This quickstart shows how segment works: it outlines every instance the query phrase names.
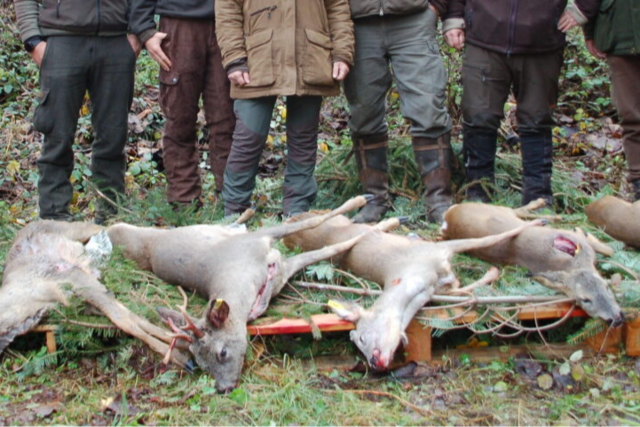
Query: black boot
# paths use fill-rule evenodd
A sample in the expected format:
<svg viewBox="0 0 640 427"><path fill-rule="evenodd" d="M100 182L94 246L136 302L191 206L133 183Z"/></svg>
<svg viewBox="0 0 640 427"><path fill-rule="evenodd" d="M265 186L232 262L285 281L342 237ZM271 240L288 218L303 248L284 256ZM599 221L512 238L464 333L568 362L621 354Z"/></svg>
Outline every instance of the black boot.
<svg viewBox="0 0 640 427"><path fill-rule="evenodd" d="M373 195L373 199L366 204L352 220L355 223L363 223L378 222L382 216L389 210L388 189L388 166L387 161L388 139L386 135L382 136L365 138L359 138L354 141L354 146L353 151L355 154L360 180L362 184L364 193Z"/></svg>
<svg viewBox="0 0 640 427"><path fill-rule="evenodd" d="M552 153L553 149L552 140L552 134L550 130L537 132L520 132L523 173L522 205L525 205L532 201L540 198L544 199L548 207L553 207L553 197L551 185L552 167Z"/></svg>
<svg viewBox="0 0 640 427"><path fill-rule="evenodd" d="M479 181L483 181L489 184L493 184L494 180L494 167L497 138L497 130L481 129L472 129L464 127L463 152L466 174L466 181L469 185L466 191L466 198L471 201L489 203L491 200L488 194Z"/></svg>
<svg viewBox="0 0 640 427"><path fill-rule="evenodd" d="M443 222L443 216L446 211L453 203L453 194L451 184L451 165L453 154L450 143L450 133L447 133L436 139L423 137L414 137L412 141L413 145L414 155L424 188L424 197L427 219L430 222L439 224Z"/></svg>

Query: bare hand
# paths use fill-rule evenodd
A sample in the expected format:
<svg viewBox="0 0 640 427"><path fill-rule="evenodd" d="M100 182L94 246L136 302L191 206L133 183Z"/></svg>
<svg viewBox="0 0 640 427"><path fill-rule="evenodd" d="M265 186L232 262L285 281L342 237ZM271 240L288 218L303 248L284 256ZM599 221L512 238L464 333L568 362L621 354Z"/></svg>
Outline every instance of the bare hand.
<svg viewBox="0 0 640 427"><path fill-rule="evenodd" d="M147 50L151 56L160 66L164 70L168 72L171 68L172 64L170 60L162 49L161 44L163 40L167 37L167 33L157 32L145 42L145 46Z"/></svg>
<svg viewBox="0 0 640 427"><path fill-rule="evenodd" d="M337 61L333 63L333 71L332 75L334 80L339 81L343 81L346 77L350 69L348 64L342 61Z"/></svg>
<svg viewBox="0 0 640 427"><path fill-rule="evenodd" d="M595 57L602 60L606 59L607 55L598 49L595 45L595 41L593 39L589 39L585 41L588 51Z"/></svg>
<svg viewBox="0 0 640 427"><path fill-rule="evenodd" d="M465 40L465 30L457 28L453 29L447 31L444 35L446 41L449 46L461 51L464 46Z"/></svg>
<svg viewBox="0 0 640 427"><path fill-rule="evenodd" d="M561 32L566 33L571 29L579 25L575 18L574 18L572 14L565 10L561 17L558 24L558 28Z"/></svg>
<svg viewBox="0 0 640 427"><path fill-rule="evenodd" d="M229 80L236 86L241 87L242 87L250 83L249 73L244 71L234 71L228 75Z"/></svg>
<svg viewBox="0 0 640 427"><path fill-rule="evenodd" d="M139 39L136 35L132 34L128 34L127 37L129 43L136 57L137 58L140 53L142 49L142 45Z"/></svg>
<svg viewBox="0 0 640 427"><path fill-rule="evenodd" d="M46 48L47 42L43 41L39 43L38 43L34 49L31 53L31 56L34 61L38 67L40 69L41 65L44 55Z"/></svg>

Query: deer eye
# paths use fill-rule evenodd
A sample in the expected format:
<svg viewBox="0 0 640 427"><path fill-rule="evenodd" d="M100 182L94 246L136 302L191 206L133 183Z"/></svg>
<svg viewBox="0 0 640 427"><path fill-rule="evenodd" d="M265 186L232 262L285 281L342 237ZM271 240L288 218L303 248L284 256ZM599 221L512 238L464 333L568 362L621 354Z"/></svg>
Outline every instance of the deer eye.
<svg viewBox="0 0 640 427"><path fill-rule="evenodd" d="M592 302L592 300L588 298L583 298L580 300L582 304L591 304Z"/></svg>
<svg viewBox="0 0 640 427"><path fill-rule="evenodd" d="M222 361L227 357L227 351L226 347L219 352L218 357L219 360Z"/></svg>
<svg viewBox="0 0 640 427"><path fill-rule="evenodd" d="M363 345L365 344L365 340L364 336L361 335L359 338L359 342Z"/></svg>

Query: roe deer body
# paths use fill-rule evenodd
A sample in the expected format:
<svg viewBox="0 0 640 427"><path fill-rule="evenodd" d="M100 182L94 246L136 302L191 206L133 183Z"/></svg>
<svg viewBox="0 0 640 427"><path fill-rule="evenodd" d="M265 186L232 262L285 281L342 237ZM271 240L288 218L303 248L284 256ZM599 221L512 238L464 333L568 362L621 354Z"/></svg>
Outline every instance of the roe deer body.
<svg viewBox="0 0 640 427"><path fill-rule="evenodd" d="M431 298L435 292L445 285L457 285L457 280L452 271L450 261L454 254L492 245L513 236L534 225L541 225L541 221L524 224L517 229L496 236L445 242L431 242L383 232L398 220L388 220L375 226L360 224L352 224L345 216L338 216L313 229L301 231L285 238L284 243L288 248L298 247L306 251L337 243L366 232L365 236L348 251L336 256L332 260L343 268L383 286L383 293L370 308L366 309L353 302L341 301L329 301L329 307L342 318L356 324L356 329L350 333L351 339L364 354L371 367L380 370L387 369L400 342L407 340L404 331L414 316ZM314 217L314 212L294 217L293 221Z"/></svg>
<svg viewBox="0 0 640 427"><path fill-rule="evenodd" d="M627 244L637 249L640 249L640 225L637 220L640 219L640 200L634 203L630 203L612 196L606 196L592 203L587 206L586 211L587 216L590 221L599 226L610 236Z"/></svg>
<svg viewBox="0 0 640 427"><path fill-rule="evenodd" d="M86 256L83 244L102 231L102 227L88 223L69 223L43 220L29 224L19 231L7 255L2 285L0 289L0 353L18 335L25 333L40 322L47 312L58 304L66 305L70 297L75 296L94 306L107 316L120 329L144 341L155 351L166 355L169 349L168 342L172 340L170 332L154 325L133 313L111 296L108 290L98 280L99 272L90 266L90 259ZM182 354L175 350L171 356L177 364L184 367L188 359Z"/></svg>
<svg viewBox="0 0 640 427"><path fill-rule="evenodd" d="M359 237L317 251L284 258L278 250L272 247L273 243L291 233L304 229L317 226L331 217L363 206L369 198L359 196L347 202L339 208L323 216L291 224L285 224L252 232L216 225L197 225L164 230L160 229L136 227L125 224L117 224L108 228L108 234L114 245L124 246L124 255L136 261L139 267L149 270L168 283L194 290L207 299L208 303L202 318L198 319L166 309L159 310L160 314L183 329L183 338L190 342L189 348L199 366L214 375L218 392L227 392L236 387L241 372L247 346L246 329L247 322L255 319L265 311L271 298L280 292L289 277L307 265L330 257L351 247Z"/></svg>
<svg viewBox="0 0 640 427"><path fill-rule="evenodd" d="M579 229L572 231L545 227L525 230L520 234L497 245L470 251L471 255L492 263L517 265L527 268L541 284L560 291L572 298L592 317L599 317L616 327L624 321L621 309L607 283L600 275L596 268L596 251L608 255L612 254L611 248ZM446 213L443 228L443 236L447 239L475 238L498 234L521 226L525 222L518 216L527 213L530 209L544 205L541 201L516 210L505 207L476 203L466 203L452 206Z"/></svg>

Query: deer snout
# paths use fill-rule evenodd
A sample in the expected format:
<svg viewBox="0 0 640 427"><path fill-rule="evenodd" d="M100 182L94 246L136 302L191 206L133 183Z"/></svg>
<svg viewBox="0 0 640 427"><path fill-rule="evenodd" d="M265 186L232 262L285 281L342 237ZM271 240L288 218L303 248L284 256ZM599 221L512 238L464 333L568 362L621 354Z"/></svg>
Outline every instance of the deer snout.
<svg viewBox="0 0 640 427"><path fill-rule="evenodd" d="M219 394L228 394L237 388L237 382L232 385L227 387L220 388L216 388L216 389Z"/></svg>
<svg viewBox="0 0 640 427"><path fill-rule="evenodd" d="M617 327L621 326L624 322L624 316L622 312L620 312L615 318L611 319L607 319L607 323L612 327Z"/></svg>
<svg viewBox="0 0 640 427"><path fill-rule="evenodd" d="M389 362L388 360L381 356L381 353L379 349L375 349L369 361L370 366L374 368L376 370L386 370L388 366Z"/></svg>

